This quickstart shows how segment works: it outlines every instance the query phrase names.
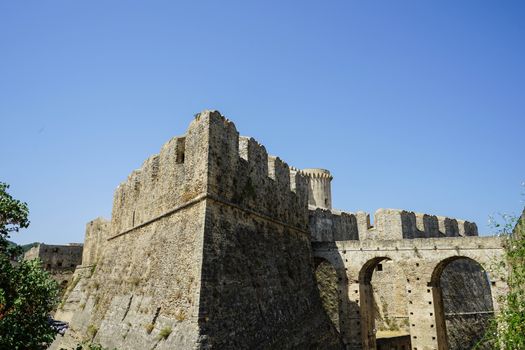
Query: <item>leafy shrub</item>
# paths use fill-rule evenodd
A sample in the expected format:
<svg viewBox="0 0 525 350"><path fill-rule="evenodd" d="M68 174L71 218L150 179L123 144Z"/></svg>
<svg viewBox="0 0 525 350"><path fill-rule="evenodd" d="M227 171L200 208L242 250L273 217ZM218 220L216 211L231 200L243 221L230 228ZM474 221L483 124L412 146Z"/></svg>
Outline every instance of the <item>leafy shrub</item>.
<svg viewBox="0 0 525 350"><path fill-rule="evenodd" d="M168 327L163 327L159 333L159 339L167 339L172 332L172 328L168 326Z"/></svg>
<svg viewBox="0 0 525 350"><path fill-rule="evenodd" d="M48 315L53 309L57 302L59 290L58 285L42 268L39 260L23 261L16 264L10 260L20 255L22 248L8 243L8 239L13 232L18 232L20 228L25 228L29 225L27 204L15 199L7 193L8 185L0 181L0 349L43 349L55 338L55 332L48 322Z"/></svg>
<svg viewBox="0 0 525 350"><path fill-rule="evenodd" d="M95 337L98 331L98 329L95 325L91 324L90 324L87 329L88 336L92 339Z"/></svg>

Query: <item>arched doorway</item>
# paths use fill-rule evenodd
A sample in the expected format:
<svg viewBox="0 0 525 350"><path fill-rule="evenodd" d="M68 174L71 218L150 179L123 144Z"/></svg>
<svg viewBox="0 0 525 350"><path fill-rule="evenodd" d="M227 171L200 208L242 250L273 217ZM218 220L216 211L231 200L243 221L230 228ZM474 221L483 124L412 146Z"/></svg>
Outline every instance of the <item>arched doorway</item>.
<svg viewBox="0 0 525 350"><path fill-rule="evenodd" d="M406 281L403 271L389 257L378 257L368 261L362 268L359 277L360 291L361 329L363 349L375 349L379 350L402 349L411 349L406 290Z"/></svg>
<svg viewBox="0 0 525 350"><path fill-rule="evenodd" d="M431 281L433 287L438 343L440 350L451 350L472 349L489 350L495 347L485 336L489 328L494 312L492 300L490 279L484 269L478 262L466 257L456 256L443 260L434 270Z"/></svg>
<svg viewBox="0 0 525 350"><path fill-rule="evenodd" d="M340 299L338 287L339 277L335 268L328 260L317 257L314 260L314 266L315 268L314 273L319 291L323 307L326 313L334 325L338 332L341 332L341 310Z"/></svg>

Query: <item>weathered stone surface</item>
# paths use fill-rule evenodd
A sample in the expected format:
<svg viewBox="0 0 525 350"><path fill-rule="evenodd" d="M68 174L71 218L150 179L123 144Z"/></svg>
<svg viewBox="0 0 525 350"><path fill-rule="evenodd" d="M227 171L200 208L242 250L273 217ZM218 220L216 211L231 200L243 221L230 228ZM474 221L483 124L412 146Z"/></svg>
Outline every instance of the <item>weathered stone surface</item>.
<svg viewBox="0 0 525 350"><path fill-rule="evenodd" d="M61 315L71 321L71 328L64 338L56 341L52 349L84 339L91 339L109 348L130 349L224 349L281 349L314 348L341 349L342 345L335 329L323 310L312 270L312 258L308 225L308 180L298 172L291 173L288 165L278 158L267 156L266 150L254 140L239 137L234 125L216 112L205 111L196 117L185 136L173 139L164 146L159 154L150 158L116 189L111 224L96 222L88 224L86 238L88 249L85 255L86 264L77 269L78 280L69 293Z"/></svg>
<svg viewBox="0 0 525 350"><path fill-rule="evenodd" d="M504 252L504 240L499 237L449 237L442 238L383 240L355 240L332 242L313 242L314 256L330 262L338 273L338 289L343 291L339 306L340 319L348 321L341 325L341 336L350 349L375 349L375 335L377 328L375 309L385 290L379 291L374 295L373 282L374 271L380 263L385 267L385 261L389 261L399 269L406 282L400 284L395 288L397 293L403 293L399 290L404 287L412 347L420 349L447 349L445 309L443 305L441 276L448 265L459 259L469 259L480 264L491 280L490 295L494 311L498 311L498 297L506 293L505 272L496 268L494 262L502 259ZM474 286L467 290L458 286L446 298L451 299L454 293L461 289L458 300L476 297L470 292L472 288L480 288L479 279L470 278ZM482 293L482 304L486 306L488 295ZM396 300L395 305L402 306L402 300ZM397 280L398 276L390 276ZM455 272L462 273L455 268Z"/></svg>
<svg viewBox="0 0 525 350"><path fill-rule="evenodd" d="M356 217L354 214L318 208L309 210L309 226L312 242L331 242L345 240L355 240L359 239L358 234L358 230Z"/></svg>
<svg viewBox="0 0 525 350"><path fill-rule="evenodd" d="M328 170L324 169L310 168L312 169L303 169L299 172L307 177L309 183L308 200L308 204L314 207L326 209L332 209L331 183L332 177Z"/></svg>
<svg viewBox="0 0 525 350"><path fill-rule="evenodd" d="M197 114L184 136L172 138L115 190L111 222L98 219L87 224L83 265L78 267L57 316L71 323L70 330L52 345L52 350L74 345L81 340L90 339L110 348L137 349L376 349L376 337L384 336L379 343L386 347L411 345L414 350L448 349L446 329L452 330L450 338L471 330L458 327L454 312L466 297L465 285L479 284L481 270L466 272L455 261L470 259L480 264L489 275L494 311L498 310L497 297L506 291L505 278L492 269L491 263L503 256L502 239L477 237L476 225L467 221L394 209L378 209L372 226L369 214L342 212L331 208L330 172L320 169L296 170L277 157L268 155L265 148L252 138L240 137L233 123L214 110ZM481 292L482 300L489 302L486 292Z"/></svg>
<svg viewBox="0 0 525 350"><path fill-rule="evenodd" d="M338 286L338 277L335 269L328 261L320 259L316 263L315 275L323 307L332 322L338 331L340 331L339 299L337 284Z"/></svg>
<svg viewBox="0 0 525 350"><path fill-rule="evenodd" d="M485 272L482 267L472 260L464 259L459 259L449 263L443 270L440 280L441 284L444 313L448 338L449 350L455 350L468 349L472 348L484 337L490 321L493 316L493 302L491 296L491 290L490 283ZM479 349L493 349L493 344L486 344L483 346L478 346Z"/></svg>
<svg viewBox="0 0 525 350"><path fill-rule="evenodd" d="M77 244L73 243L68 245L51 245L40 243L39 244L27 251L24 255L24 260L40 259L42 263L43 268L49 271L75 270L76 266L81 264L83 248L82 244Z"/></svg>

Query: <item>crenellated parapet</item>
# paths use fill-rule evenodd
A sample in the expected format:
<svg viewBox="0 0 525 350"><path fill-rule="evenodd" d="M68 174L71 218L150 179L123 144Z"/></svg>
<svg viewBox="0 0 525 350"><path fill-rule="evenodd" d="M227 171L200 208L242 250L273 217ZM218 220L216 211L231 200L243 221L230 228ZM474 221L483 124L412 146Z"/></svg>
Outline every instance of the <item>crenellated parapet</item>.
<svg viewBox="0 0 525 350"><path fill-rule="evenodd" d="M355 214L320 208L318 208L309 210L309 226L312 242L328 242L352 240L358 240L359 238L357 219Z"/></svg>
<svg viewBox="0 0 525 350"><path fill-rule="evenodd" d="M124 182L117 187L114 195L111 230L113 235L126 231L151 219L169 209L184 202L187 197L191 197L185 184L188 177L184 164L194 160L185 153L185 137L175 137L164 145L159 153L148 158L139 169L133 171Z"/></svg>
<svg viewBox="0 0 525 350"><path fill-rule="evenodd" d="M475 258L474 250L482 248L483 240L466 236L477 236L477 226L471 222L395 209L378 209L372 225L368 212L349 213L332 209L331 173L324 169L295 169L278 157L269 155L264 146L251 137L240 136L234 124L216 111L204 111L195 116L184 135L172 138L127 177L115 190L111 222L99 218L87 224L82 266L77 269L73 290L68 293L66 307L62 312L71 326L65 336L57 341L55 349L88 337L107 348L138 349L163 348L167 349L224 348L342 349L361 342L360 337L372 334L365 326L366 315L359 314L368 305L376 305L374 300L359 297L371 291L370 284L359 285L361 268L378 258L391 258L410 265L412 287L420 281L422 295L430 297L431 278L423 278L424 259L434 259L441 253L448 259L457 257L461 249ZM339 329L334 326L322 308L323 301L313 274L314 256L334 265L337 286L333 290L335 297L341 304ZM432 315L430 298L416 307L426 310L424 315ZM427 322L423 327L430 330L436 324ZM166 329L173 330L167 337L163 335Z"/></svg>
<svg viewBox="0 0 525 350"><path fill-rule="evenodd" d="M291 170L287 163L277 157L268 155L265 147L252 138L239 136L234 124L216 112L203 112L199 117L202 123L209 124L208 190L208 194L216 198L254 212L305 230L307 226L307 200L308 196L306 179L303 175Z"/></svg>
<svg viewBox="0 0 525 350"><path fill-rule="evenodd" d="M112 236L118 235L145 224L174 209L192 201L202 199L217 200L240 207L305 230L307 229L308 178L300 172L293 170L280 158L268 155L265 147L252 138L240 136L233 122L224 117L218 111L205 111L196 115L184 136L173 138L164 145L159 153L147 159L140 168L132 172L124 183L119 185L115 192L112 217Z"/></svg>
<svg viewBox="0 0 525 350"><path fill-rule="evenodd" d="M316 208L331 209L332 207L331 182L333 178L328 170L324 169L314 168L307 169L302 169L300 172L307 177L308 181L308 205Z"/></svg>
<svg viewBox="0 0 525 350"><path fill-rule="evenodd" d="M361 211L354 213L343 212L331 209L331 196L330 183L332 177L329 171L322 169L310 169L294 170L306 176L308 180L309 226L312 242L325 242L345 240L364 240L368 239L381 240L450 237L478 236L476 223L440 216L431 215L396 209L378 209L375 213L375 222L372 226L369 214Z"/></svg>
<svg viewBox="0 0 525 350"><path fill-rule="evenodd" d="M375 213L375 225L371 227L369 215L362 212L357 212L357 218L359 229L359 235L360 239L380 239L384 240L401 239L426 238L453 237L477 236L478 233L476 224L468 221L461 220L440 216L417 213L409 211L396 209L378 209Z"/></svg>

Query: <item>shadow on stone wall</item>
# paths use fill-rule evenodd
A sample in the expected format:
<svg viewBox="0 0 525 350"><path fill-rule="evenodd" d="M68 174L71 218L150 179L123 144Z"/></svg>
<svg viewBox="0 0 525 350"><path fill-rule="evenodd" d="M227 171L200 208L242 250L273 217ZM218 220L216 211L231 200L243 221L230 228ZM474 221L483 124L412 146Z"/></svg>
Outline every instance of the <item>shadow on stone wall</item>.
<svg viewBox="0 0 525 350"><path fill-rule="evenodd" d="M481 341L490 324L490 320L493 316L493 306L490 287L490 282L483 268L475 261L465 258L460 258L449 263L443 270L440 280L442 291L444 313L447 338L450 350L457 350L470 349ZM493 349L493 344L479 344L476 349Z"/></svg>
<svg viewBox="0 0 525 350"><path fill-rule="evenodd" d="M330 255L330 260L319 257L314 257L314 271L318 287L324 310L338 332L346 347L351 349L356 348L360 348L360 327L355 327L351 321L353 319L358 319L360 310L359 305L355 302L348 299L348 280L343 259L338 252L338 248L334 242L326 242L326 248L335 253Z"/></svg>

